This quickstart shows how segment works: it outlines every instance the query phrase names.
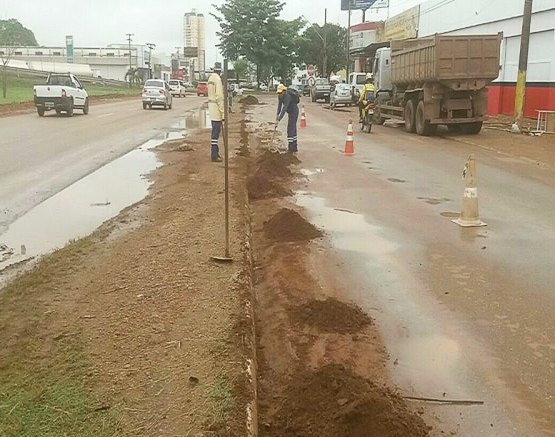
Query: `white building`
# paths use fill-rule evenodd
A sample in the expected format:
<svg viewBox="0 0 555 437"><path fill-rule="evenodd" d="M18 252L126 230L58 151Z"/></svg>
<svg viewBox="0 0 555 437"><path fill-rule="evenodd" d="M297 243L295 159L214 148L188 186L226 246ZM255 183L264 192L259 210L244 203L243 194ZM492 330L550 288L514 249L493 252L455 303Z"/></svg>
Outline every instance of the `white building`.
<svg viewBox="0 0 555 437"><path fill-rule="evenodd" d="M128 46L124 44L114 44L104 48L98 47L74 47L73 64L79 64L88 65L92 75L103 78L124 81L130 65L135 68L146 68L145 61L148 61L148 50L145 46L137 45L132 45L130 51ZM11 59L18 62L22 62L32 69L50 72L66 71L68 65L66 47L17 47ZM0 47L0 53L7 53L9 49Z"/></svg>
<svg viewBox="0 0 555 437"><path fill-rule="evenodd" d="M205 18L203 14L197 14L194 9L192 12L184 14L184 47L193 48L198 48L198 57L187 58L185 62L185 66L199 72L204 72L206 69L205 61L206 57L205 36Z"/></svg>

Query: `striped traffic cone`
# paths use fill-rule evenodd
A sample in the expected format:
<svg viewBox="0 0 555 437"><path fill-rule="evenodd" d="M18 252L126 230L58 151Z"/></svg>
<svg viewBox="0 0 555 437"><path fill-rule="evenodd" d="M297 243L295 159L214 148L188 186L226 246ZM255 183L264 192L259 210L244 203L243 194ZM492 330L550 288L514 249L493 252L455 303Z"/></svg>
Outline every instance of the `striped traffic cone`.
<svg viewBox="0 0 555 437"><path fill-rule="evenodd" d="M300 127L302 128L306 128L307 126L305 111L305 109L304 105L302 105L301 116L300 123Z"/></svg>
<svg viewBox="0 0 555 437"><path fill-rule="evenodd" d="M351 119L349 122L346 141L345 145L344 154L344 155L349 156L355 155L354 154L354 149L353 128L353 122Z"/></svg>
<svg viewBox="0 0 555 437"><path fill-rule="evenodd" d="M486 226L486 223L482 222L479 217L477 180L476 173L476 162L473 154L470 156L463 172L463 177L465 181L465 186L461 214L459 218L451 221L463 227L475 227Z"/></svg>

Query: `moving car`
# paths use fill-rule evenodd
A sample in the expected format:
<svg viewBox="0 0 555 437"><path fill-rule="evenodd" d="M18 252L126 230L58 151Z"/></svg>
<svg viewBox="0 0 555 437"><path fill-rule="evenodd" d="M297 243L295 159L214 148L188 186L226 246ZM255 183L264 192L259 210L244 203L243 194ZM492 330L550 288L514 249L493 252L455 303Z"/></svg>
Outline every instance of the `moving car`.
<svg viewBox="0 0 555 437"><path fill-rule="evenodd" d="M318 100L323 100L327 103L330 103L331 86L327 78L316 78L314 84L311 88L311 92L312 102L316 102Z"/></svg>
<svg viewBox="0 0 555 437"><path fill-rule="evenodd" d="M342 83L337 83L331 93L330 100L330 109L334 110L338 105L342 105L349 106L352 104L352 100L351 91L349 85Z"/></svg>
<svg viewBox="0 0 555 437"><path fill-rule="evenodd" d="M183 97L185 97L186 93L186 91L185 86L183 81L173 79L168 81L168 83L171 89L171 92L172 96Z"/></svg>
<svg viewBox="0 0 555 437"><path fill-rule="evenodd" d="M55 110L58 115L64 112L70 117L73 116L74 109L81 109L85 115L89 113L89 100L88 95L76 76L72 74L49 74L46 85L35 85L33 90L34 96L34 101L39 117L43 117L46 111Z"/></svg>
<svg viewBox="0 0 555 437"><path fill-rule="evenodd" d="M145 82L142 97L142 101L143 109L152 109L153 106L162 106L165 110L172 109L172 96L171 89L168 83L160 79L150 79Z"/></svg>
<svg viewBox="0 0 555 437"><path fill-rule="evenodd" d="M196 89L197 96L203 96L208 97L208 86L207 82L199 82Z"/></svg>

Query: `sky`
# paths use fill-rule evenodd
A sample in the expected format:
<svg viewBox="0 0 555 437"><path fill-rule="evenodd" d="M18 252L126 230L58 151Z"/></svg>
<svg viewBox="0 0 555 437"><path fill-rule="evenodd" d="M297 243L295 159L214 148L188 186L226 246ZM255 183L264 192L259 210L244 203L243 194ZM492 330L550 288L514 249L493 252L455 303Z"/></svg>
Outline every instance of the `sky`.
<svg viewBox="0 0 555 437"><path fill-rule="evenodd" d="M133 33L133 43L140 44L153 43L157 45L156 51L159 56L168 54L183 46L183 14L194 9L199 13L204 13L207 21L206 30L207 66L222 59L216 47L218 40L216 34L219 28L217 22L209 13L214 12L213 4L223 4L224 0L50 0L0 0L0 19L16 18L26 27L33 31L39 44L46 46L65 46L65 35L73 35L75 47L102 47L109 44L126 43L126 33ZM340 0L286 0L281 18L293 19L303 15L311 22L323 24L325 7L328 11L328 21L347 26L347 12L340 10ZM390 0L390 15L394 15L414 5L422 2L422 0ZM385 9L377 13L368 13L367 20L373 21L387 18ZM354 11L352 15L352 25L361 22L362 11Z"/></svg>

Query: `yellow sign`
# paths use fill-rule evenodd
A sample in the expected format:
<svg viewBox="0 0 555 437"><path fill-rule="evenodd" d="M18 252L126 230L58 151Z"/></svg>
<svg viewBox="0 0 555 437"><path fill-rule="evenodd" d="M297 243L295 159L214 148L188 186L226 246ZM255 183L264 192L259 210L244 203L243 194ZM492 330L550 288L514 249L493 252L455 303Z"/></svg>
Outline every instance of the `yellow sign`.
<svg viewBox="0 0 555 437"><path fill-rule="evenodd" d="M417 5L385 21L384 41L409 39L418 37L418 33L420 13L420 5Z"/></svg>

